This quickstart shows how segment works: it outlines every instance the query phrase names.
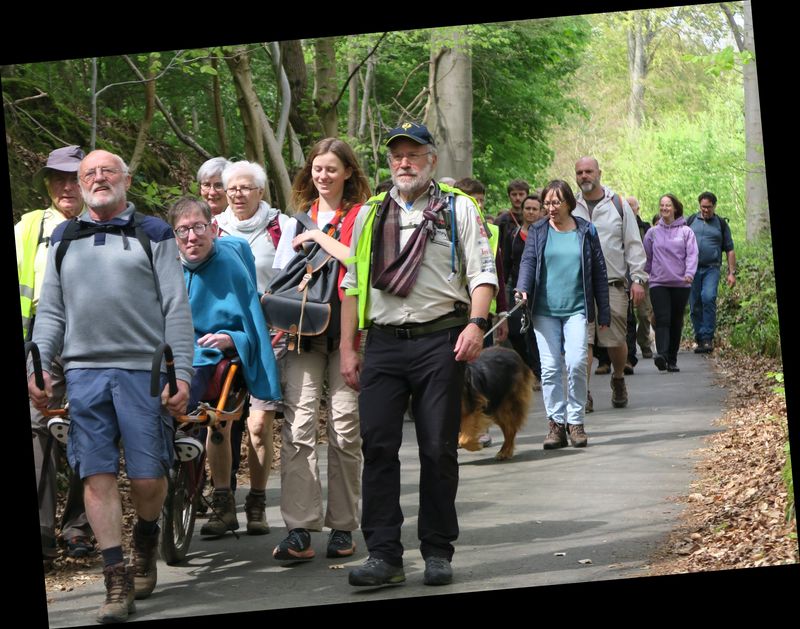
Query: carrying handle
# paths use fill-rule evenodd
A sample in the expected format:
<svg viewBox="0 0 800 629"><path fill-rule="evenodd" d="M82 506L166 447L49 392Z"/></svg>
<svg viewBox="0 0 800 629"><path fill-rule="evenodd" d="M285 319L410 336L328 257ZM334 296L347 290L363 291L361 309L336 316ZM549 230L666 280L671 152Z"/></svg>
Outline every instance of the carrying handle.
<svg viewBox="0 0 800 629"><path fill-rule="evenodd" d="M154 354L151 371L151 383L150 392L151 396L156 397L160 395L161 389L160 383L161 363L163 358L166 363L167 373L169 384L169 393L170 397L174 396L178 391L174 365L173 353L169 344L163 342L157 348Z"/></svg>

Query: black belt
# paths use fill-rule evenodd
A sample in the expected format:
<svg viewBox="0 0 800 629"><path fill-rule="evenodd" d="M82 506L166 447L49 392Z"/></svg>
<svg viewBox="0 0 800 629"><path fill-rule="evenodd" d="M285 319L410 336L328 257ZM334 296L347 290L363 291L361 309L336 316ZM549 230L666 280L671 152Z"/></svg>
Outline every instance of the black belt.
<svg viewBox="0 0 800 629"><path fill-rule="evenodd" d="M623 289L626 285L626 284L625 280L620 279L616 280L610 281L608 283L609 286L619 287L623 287Z"/></svg>
<svg viewBox="0 0 800 629"><path fill-rule="evenodd" d="M400 339L410 339L437 332L455 327L464 326L468 323L468 316L464 314L456 314L450 313L441 317L428 322L412 324L401 326L373 324L372 328Z"/></svg>

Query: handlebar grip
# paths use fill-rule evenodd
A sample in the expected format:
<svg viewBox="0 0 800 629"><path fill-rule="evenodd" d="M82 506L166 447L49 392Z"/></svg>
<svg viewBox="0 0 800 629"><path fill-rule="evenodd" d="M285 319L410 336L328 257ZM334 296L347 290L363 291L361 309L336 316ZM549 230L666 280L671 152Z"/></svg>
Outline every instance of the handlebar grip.
<svg viewBox="0 0 800 629"><path fill-rule="evenodd" d="M25 351L26 359L28 354L31 354L34 370L34 378L36 386L41 390L44 390L44 383L41 362L40 353L37 344L31 341L25 343Z"/></svg>
<svg viewBox="0 0 800 629"><path fill-rule="evenodd" d="M167 373L169 385L169 392L170 396L174 396L178 391L174 365L174 360L171 348L168 343L162 343L157 348L154 354L151 371L151 383L150 392L151 396L156 397L160 395L161 391L160 380L161 364L163 358L166 363Z"/></svg>

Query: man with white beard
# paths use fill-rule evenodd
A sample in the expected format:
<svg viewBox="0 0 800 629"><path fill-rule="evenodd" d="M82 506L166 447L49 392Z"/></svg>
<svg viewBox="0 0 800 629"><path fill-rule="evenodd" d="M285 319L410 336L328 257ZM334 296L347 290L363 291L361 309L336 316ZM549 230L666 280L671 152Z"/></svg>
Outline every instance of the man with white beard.
<svg viewBox="0 0 800 629"><path fill-rule="evenodd" d="M468 196L431 179L437 163L436 147L426 126L407 122L389 132L386 142L393 187L389 192L367 201L356 220L351 247L355 260L341 286L348 292L342 304L341 368L346 384L360 391L359 406L364 463L362 489L363 511L361 526L370 555L365 563L349 573L349 583L358 587L404 583L401 531L399 448L402 440L403 417L411 397L421 464L418 532L420 551L425 562L424 584L443 585L452 582L451 560L458 531L455 498L458 486L457 441L460 422L460 401L466 362L477 357L482 347L490 303L498 285L494 259L478 210ZM357 328L370 328L362 367L355 338Z"/></svg>

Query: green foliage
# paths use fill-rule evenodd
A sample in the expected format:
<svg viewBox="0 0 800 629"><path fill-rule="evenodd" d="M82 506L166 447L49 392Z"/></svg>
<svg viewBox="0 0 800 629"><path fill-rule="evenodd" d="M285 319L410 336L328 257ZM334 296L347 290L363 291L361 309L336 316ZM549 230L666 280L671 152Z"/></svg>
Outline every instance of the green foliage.
<svg viewBox="0 0 800 629"><path fill-rule="evenodd" d="M719 334L728 338L732 347L749 353L760 354L779 358L781 354L780 334L771 241L767 236L754 242L748 243L741 241L737 242L737 282L733 289L729 289L722 277L717 304L717 322Z"/></svg>

